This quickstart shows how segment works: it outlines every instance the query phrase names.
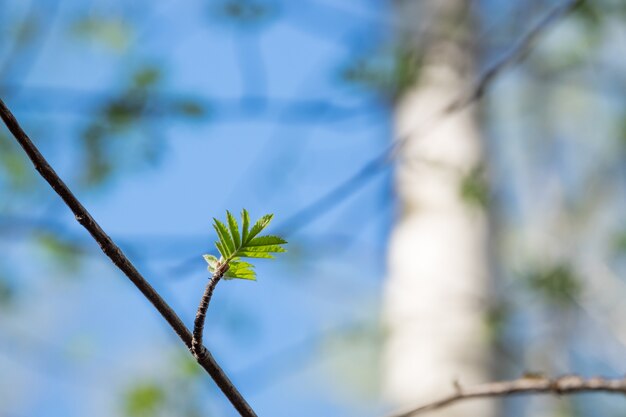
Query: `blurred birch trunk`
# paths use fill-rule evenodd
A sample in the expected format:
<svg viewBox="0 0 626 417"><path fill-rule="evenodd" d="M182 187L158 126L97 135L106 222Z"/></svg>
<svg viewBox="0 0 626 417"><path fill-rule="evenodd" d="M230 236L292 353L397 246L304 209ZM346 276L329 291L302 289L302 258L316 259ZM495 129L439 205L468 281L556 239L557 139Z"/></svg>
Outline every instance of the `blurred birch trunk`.
<svg viewBox="0 0 626 417"><path fill-rule="evenodd" d="M383 389L387 398L399 407L428 402L452 392L454 380L466 384L489 381L489 348L485 320L485 301L488 295L487 223L483 208L468 202L462 195L463 183L482 162L481 140L478 123L472 107L440 120L442 109L468 90L476 77L471 47L462 44L456 37L468 41L472 30L467 24L468 2L461 0L396 1L398 19L405 28L419 28L420 33L400 33L402 41L419 51L422 60L418 80L404 91L396 103L395 114L395 135L398 141L408 139L407 145L401 147L397 158L396 189L399 209L389 244L388 271L383 309L386 331L383 359ZM435 415L488 417L493 414L493 407L489 402L479 401L448 408Z"/></svg>

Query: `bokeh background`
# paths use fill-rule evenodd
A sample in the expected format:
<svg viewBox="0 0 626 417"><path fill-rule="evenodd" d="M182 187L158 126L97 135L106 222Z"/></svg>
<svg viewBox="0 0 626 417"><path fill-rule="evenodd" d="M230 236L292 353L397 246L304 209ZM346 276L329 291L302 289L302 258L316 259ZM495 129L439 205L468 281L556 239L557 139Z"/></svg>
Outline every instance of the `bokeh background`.
<svg viewBox="0 0 626 417"><path fill-rule="evenodd" d="M393 143L395 112L404 93L420 78L422 52L405 34L429 30L428 19L399 20L403 1L136 0L0 0L0 94L40 149L89 210L189 326L208 277L202 253L214 253L212 219L246 207L254 217L274 212L272 231L288 238L288 253L271 262L257 262L258 282L230 281L220 283L208 313L205 340L212 353L261 416L380 416L395 406L382 393L386 331L381 319L390 233L402 212L394 187L395 158L381 158ZM622 376L626 341L624 306L626 151L626 7L619 0L586 2L550 23L517 59L491 79L483 97L474 104L484 149L484 162L466 174L460 195L489 218L491 289L483 318L494 353L489 367L493 378L516 377L527 371ZM39 177L4 127L0 138L0 416L233 416L235 412L151 306L107 259L58 198ZM510 51L559 1L474 0L465 2L459 21L473 30L458 31L458 26L431 25L472 50L476 79ZM537 415L537 407L552 416L622 415L623 400L596 395L539 402L517 399L499 406L506 415ZM463 255L450 250L449 262Z"/></svg>

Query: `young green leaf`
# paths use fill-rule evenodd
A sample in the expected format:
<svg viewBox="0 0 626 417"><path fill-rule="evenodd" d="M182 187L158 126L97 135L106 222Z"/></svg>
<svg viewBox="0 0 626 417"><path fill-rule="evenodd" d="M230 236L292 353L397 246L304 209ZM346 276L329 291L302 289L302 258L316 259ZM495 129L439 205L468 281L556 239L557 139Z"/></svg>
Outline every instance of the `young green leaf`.
<svg viewBox="0 0 626 417"><path fill-rule="evenodd" d="M241 257L260 258L273 258L272 253L286 252L286 250L278 245L267 245L261 246L248 247L237 254Z"/></svg>
<svg viewBox="0 0 626 417"><path fill-rule="evenodd" d="M287 251L281 245L287 244L286 240L274 235L259 236L260 232L268 226L273 216L269 214L262 216L250 229L250 221L248 212L244 209L241 214L242 218L242 227L241 231L234 216L227 210L227 225L214 218L213 225L218 235L218 240L215 244L222 257L219 261L216 257L209 255L204 256L209 265L209 269L213 274L217 269L218 265L226 263L228 267L224 274L225 278L236 278L252 280L257 279L252 264L240 260L242 258L274 258L273 254Z"/></svg>
<svg viewBox="0 0 626 417"><path fill-rule="evenodd" d="M229 232L225 225L220 221L214 217L214 228L218 235L220 242L227 253L220 251L225 258L229 256L234 253L236 248L232 239L229 234Z"/></svg>
<svg viewBox="0 0 626 417"><path fill-rule="evenodd" d="M249 214L247 210L243 209L241 214L242 216L242 235L241 239L242 243L247 241L247 237L249 233L249 227L250 223Z"/></svg>
<svg viewBox="0 0 626 417"><path fill-rule="evenodd" d="M283 239L277 236L269 235L265 235L267 236L262 236L254 238L250 240L246 243L246 246L261 246L274 245L287 244L286 240Z"/></svg>
<svg viewBox="0 0 626 417"><path fill-rule="evenodd" d="M255 224L250 231L247 237L247 241L245 243L256 236L258 234L269 224L273 216L273 214L267 214L260 218Z"/></svg>
<svg viewBox="0 0 626 417"><path fill-rule="evenodd" d="M219 261L215 256L208 254L206 254L202 256L208 264L209 265L208 267L209 271L213 273L217 267L217 265Z"/></svg>
<svg viewBox="0 0 626 417"><path fill-rule="evenodd" d="M256 276L253 265L249 263L241 261L231 261L229 264L229 268L224 275L225 278L235 278L251 280L256 280Z"/></svg>
<svg viewBox="0 0 626 417"><path fill-rule="evenodd" d="M234 216L228 211L227 212L227 218L229 226L230 231L235 248L239 248L241 245L241 240L237 222Z"/></svg>
<svg viewBox="0 0 626 417"><path fill-rule="evenodd" d="M226 249L222 243L218 241L219 242L215 242L215 244L218 250L222 257L223 258L227 258L229 255L228 251Z"/></svg>

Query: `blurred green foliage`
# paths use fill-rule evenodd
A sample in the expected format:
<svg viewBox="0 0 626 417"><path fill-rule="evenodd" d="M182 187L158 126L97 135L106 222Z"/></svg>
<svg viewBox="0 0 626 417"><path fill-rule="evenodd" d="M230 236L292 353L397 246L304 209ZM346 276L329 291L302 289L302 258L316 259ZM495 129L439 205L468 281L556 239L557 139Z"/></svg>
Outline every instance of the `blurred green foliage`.
<svg viewBox="0 0 626 417"><path fill-rule="evenodd" d="M570 264L566 263L558 263L534 269L528 273L525 280L527 284L535 293L541 295L547 302L560 306L566 306L571 305L572 299L579 296L582 289L582 281Z"/></svg>
<svg viewBox="0 0 626 417"><path fill-rule="evenodd" d="M463 179L460 186L460 195L463 200L470 205L481 208L486 208L489 202L490 192L484 165L480 165L473 168Z"/></svg>
<svg viewBox="0 0 626 417"><path fill-rule="evenodd" d="M173 355L165 355L157 376L139 376L125 388L121 400L121 407L125 416L130 417L153 417L160 416L203 417L211 414L207 408L206 393L200 389L206 385L197 383L204 372L187 350L177 348Z"/></svg>
<svg viewBox="0 0 626 417"><path fill-rule="evenodd" d="M112 177L114 173L122 172L142 166L146 162L155 162L160 155L162 144L158 135L150 136L145 132L147 124L152 123L150 119L146 120L146 112L154 111L149 108L156 101L154 91L162 79L161 69L154 66L144 66L131 73L130 80L125 89L107 101L103 102L89 124L83 130L84 151L83 184L91 186L101 184ZM129 141L134 139L135 146L129 146Z"/></svg>
<svg viewBox="0 0 626 417"><path fill-rule="evenodd" d="M602 13L598 6L599 2L595 1L580 1L578 5L576 10L575 17L584 24L586 30L591 31L595 33L602 29Z"/></svg>
<svg viewBox="0 0 626 417"><path fill-rule="evenodd" d="M175 112L183 116L186 116L190 118L198 118L203 117L208 115L208 109L204 105L197 101L190 99L182 99L176 101L173 108Z"/></svg>
<svg viewBox="0 0 626 417"><path fill-rule="evenodd" d="M15 296L15 287L10 279L7 271L1 268L0 269L0 308L2 308L10 306L14 300Z"/></svg>
<svg viewBox="0 0 626 417"><path fill-rule="evenodd" d="M512 312L510 306L503 300L498 300L498 302L490 305L485 315L485 322L488 340L493 343L497 343L502 338Z"/></svg>
<svg viewBox="0 0 626 417"><path fill-rule="evenodd" d="M115 175L138 170L147 165L153 165L159 161L164 150L160 118L167 115L181 118L185 120L195 120L206 116L210 113L204 104L192 98L167 96L160 92L164 83L164 79L162 66L145 64L129 74L129 80L121 91L101 103L88 124L84 127L82 135L84 146L84 159L82 173L82 181L84 185L91 186L100 185L113 178Z"/></svg>
<svg viewBox="0 0 626 417"><path fill-rule="evenodd" d="M617 257L622 257L626 256L626 231L618 231L613 237L611 243L612 254Z"/></svg>
<svg viewBox="0 0 626 417"><path fill-rule="evenodd" d="M216 18L221 21L233 24L242 28L256 28L269 22L277 16L278 12L278 6L276 2L266 0L262 1L256 0L221 0L211 4L211 14Z"/></svg>
<svg viewBox="0 0 626 417"><path fill-rule="evenodd" d="M76 38L94 41L110 49L120 52L126 49L132 36L132 26L126 22L120 17L109 17L99 16L97 17L82 17L73 23L71 28L71 32Z"/></svg>
<svg viewBox="0 0 626 417"><path fill-rule="evenodd" d="M23 191L31 189L35 182L35 176L31 165L17 144L13 142L2 132L0 132L0 186L3 182L6 188Z"/></svg>
<svg viewBox="0 0 626 417"><path fill-rule="evenodd" d="M175 357L173 361L177 370L179 375L183 378L188 379L194 379L204 375L205 372L202 368L192 356L185 350Z"/></svg>
<svg viewBox="0 0 626 417"><path fill-rule="evenodd" d="M404 93L412 86L416 84L419 77L422 64L422 57L419 51L406 45L400 44L391 48L383 49L367 57L357 58L342 70L341 78L346 81L373 91L390 103L394 103L401 99Z"/></svg>
<svg viewBox="0 0 626 417"><path fill-rule="evenodd" d="M336 389L349 394L360 400L369 398L380 391L381 369L379 363L385 337L384 328L375 320L371 320L355 326L351 326L329 334L322 341L323 356L329 359L330 370L335 376Z"/></svg>
<svg viewBox="0 0 626 417"><path fill-rule="evenodd" d="M35 40L39 33L40 28L40 24L39 20L36 16L31 14L25 18L17 22L17 24L12 31L12 35L15 42L17 46L21 47Z"/></svg>
<svg viewBox="0 0 626 417"><path fill-rule="evenodd" d="M82 257L86 253L81 244L73 242L69 240L61 238L58 234L50 232L38 231L34 233L35 240L49 257L51 262L59 267L62 272L69 273L69 276L73 276L73 273L77 272L81 266Z"/></svg>
<svg viewBox="0 0 626 417"><path fill-rule="evenodd" d="M126 393L124 399L124 414L129 417L151 417L157 415L160 409L165 405L166 399L166 393L162 387L153 382L142 382L131 387Z"/></svg>

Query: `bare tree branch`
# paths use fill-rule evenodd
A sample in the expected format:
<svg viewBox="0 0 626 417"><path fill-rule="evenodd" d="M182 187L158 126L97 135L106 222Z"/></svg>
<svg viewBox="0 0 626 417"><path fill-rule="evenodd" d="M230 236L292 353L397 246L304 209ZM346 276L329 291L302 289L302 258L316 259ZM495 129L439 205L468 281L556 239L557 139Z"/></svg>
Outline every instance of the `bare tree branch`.
<svg viewBox="0 0 626 417"><path fill-rule="evenodd" d="M478 79L467 96L459 98L446 107L445 112L454 112L464 108L473 102L478 100L484 95L488 88L499 75L509 66L523 59L531 50L533 45L542 34L552 27L552 25L572 12L583 0L568 0L563 3L556 6L551 10L539 21L524 34L511 49L498 60L493 63Z"/></svg>
<svg viewBox="0 0 626 417"><path fill-rule="evenodd" d="M598 392L626 394L626 379L608 379L600 377L594 377L586 379L576 375L568 375L557 378L535 377L525 377L514 380L482 384L471 388L463 388L458 383L454 384L456 392L453 394L428 404L417 407L404 411L388 415L387 417L412 417L424 412L436 410L466 400L478 398L489 398L523 394L537 394L566 395L590 392Z"/></svg>
<svg viewBox="0 0 626 417"><path fill-rule="evenodd" d="M191 351L193 336L178 316L138 271L121 250L104 231L61 179L33 143L2 100L0 98L0 116L11 133L24 150L36 169L62 199L75 215L77 221L90 233L101 249L111 260L131 281L153 305ZM196 357L199 363L207 372L241 415L247 417L256 417L256 414L220 367L206 348L202 347L201 352Z"/></svg>

